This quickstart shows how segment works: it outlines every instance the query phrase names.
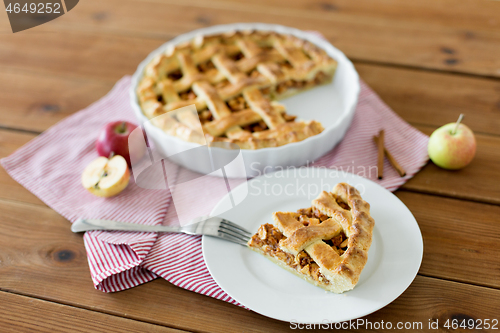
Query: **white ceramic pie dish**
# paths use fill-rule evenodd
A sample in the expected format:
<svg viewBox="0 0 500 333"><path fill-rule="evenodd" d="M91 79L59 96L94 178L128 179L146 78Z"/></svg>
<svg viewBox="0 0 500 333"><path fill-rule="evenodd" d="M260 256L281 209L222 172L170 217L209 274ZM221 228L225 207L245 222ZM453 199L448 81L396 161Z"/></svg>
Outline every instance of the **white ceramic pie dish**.
<svg viewBox="0 0 500 333"><path fill-rule="evenodd" d="M225 170L226 177L252 177L274 170L278 167L299 166L311 163L328 152L342 140L352 121L357 103L360 89L359 77L353 65L342 52L334 47L328 42L315 34L279 25L256 23L236 23L238 24L219 25L192 31L181 35L164 44L154 51L143 61L139 65L133 76L130 94L131 106L138 120L144 127L149 140L151 140L161 156L171 159L176 163L193 171L205 174L221 174L213 171L211 164L206 162L205 154L199 154L199 159L196 153L178 154L200 146L196 143L188 142L167 134L157 127L153 126L142 112L137 99L136 88L142 77L145 66L158 54L172 46L190 40L198 35L210 35L235 30L255 30L272 31L283 34L290 34L315 44L323 49L339 63L333 81L329 84L317 87L280 101L287 109L288 114L297 115L299 119L320 121L325 129L322 133L302 141L278 147L249 150L241 150L240 154L245 169L236 167ZM212 160L233 160L234 152L221 148L210 148Z"/></svg>

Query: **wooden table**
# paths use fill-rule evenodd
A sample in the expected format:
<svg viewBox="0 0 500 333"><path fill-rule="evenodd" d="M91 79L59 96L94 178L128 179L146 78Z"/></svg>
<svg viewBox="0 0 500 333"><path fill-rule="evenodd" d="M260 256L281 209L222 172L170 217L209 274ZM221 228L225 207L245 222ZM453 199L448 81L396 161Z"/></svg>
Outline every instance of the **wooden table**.
<svg viewBox="0 0 500 333"><path fill-rule="evenodd" d="M63 118L87 106L107 93L118 79L134 72L137 65L147 54L170 38L193 29L223 23L261 21L320 31L353 61L362 78L405 120L426 134L446 123L455 121L459 113L466 113L465 123L475 131L478 145L477 156L471 165L460 171L444 171L431 163L395 193L415 215L424 238L424 257L418 276L407 290L391 304L365 318L373 322L423 322L423 331L448 331L443 325L447 319L500 319L500 1L436 0L405 1L291 0L284 2L273 0L234 1L230 0L82 0L71 12L51 22L24 32L11 34L6 14L1 14L0 53L0 157L5 157ZM153 332L278 332L290 330L289 325L220 301L178 288L161 279L121 292L108 294L95 290L91 282L82 236L71 232L67 221L14 181L0 167L0 332L22 332L26 331ZM438 320L439 330L428 330L428 323Z"/></svg>

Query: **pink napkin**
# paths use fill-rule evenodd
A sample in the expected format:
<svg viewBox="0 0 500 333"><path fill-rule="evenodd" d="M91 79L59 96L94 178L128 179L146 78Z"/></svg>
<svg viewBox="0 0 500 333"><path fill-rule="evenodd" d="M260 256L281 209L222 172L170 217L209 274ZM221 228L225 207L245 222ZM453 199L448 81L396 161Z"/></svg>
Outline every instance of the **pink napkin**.
<svg viewBox="0 0 500 333"><path fill-rule="evenodd" d="M176 211L183 208L170 205L171 197L168 191L143 189L134 184L133 179L125 191L113 198L104 199L93 196L80 186L80 175L85 166L97 156L94 146L98 130L108 122L115 120L135 121L129 102L128 93L131 82L130 77L125 77L119 81L108 95L92 105L60 122L8 157L0 161L11 176L52 208L72 222L81 217L111 219L127 222L149 224L178 224ZM84 238L92 279L96 288L106 292L123 290L151 280L159 276L180 287L236 304L215 282L209 273L204 262L201 249L201 237L181 234L164 234L92 231L85 234ZM329 153L315 162L314 166L334 167L370 178L390 190L395 190L413 176L428 161L427 148L428 137L406 123L387 107L365 83L361 82L361 90L359 102L353 122L343 141ZM385 128L386 146L405 169L408 174L402 179L386 160L384 167L384 180L377 180L375 172L362 174L362 170L367 170L377 162L377 150L372 138L381 128ZM183 195L186 199L201 194L205 200L196 204L197 215L208 214L226 192L216 188L206 176L192 192L186 191ZM191 172L176 166L178 183L191 176Z"/></svg>

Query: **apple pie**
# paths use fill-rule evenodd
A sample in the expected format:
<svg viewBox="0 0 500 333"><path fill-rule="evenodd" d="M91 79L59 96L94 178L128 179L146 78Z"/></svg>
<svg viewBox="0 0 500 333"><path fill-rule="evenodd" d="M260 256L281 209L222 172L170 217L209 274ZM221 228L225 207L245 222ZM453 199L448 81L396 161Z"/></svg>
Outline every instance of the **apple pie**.
<svg viewBox="0 0 500 333"><path fill-rule="evenodd" d="M243 149L255 149L280 146L305 139L323 132L323 126L315 120L299 121L295 116L287 114L284 106L276 101L313 87L331 82L338 64L322 49L308 41L290 35L259 31L234 31L229 33L206 36L199 36L190 41L177 45L158 55L146 66L136 91L142 112L167 134L178 136L182 139L202 144L209 142L222 141L236 143ZM181 116L170 111L194 104L199 116Z"/></svg>
<svg viewBox="0 0 500 333"><path fill-rule="evenodd" d="M309 282L326 290L336 293L341 293L354 288L367 261L368 251L371 245L373 228L375 223L369 212L370 205L362 199L358 190L346 183L338 183L332 192L323 191L312 203L311 207L292 212L275 212L273 216L275 224L267 224L261 225L257 232L248 243L249 248L262 254L274 262Z"/></svg>

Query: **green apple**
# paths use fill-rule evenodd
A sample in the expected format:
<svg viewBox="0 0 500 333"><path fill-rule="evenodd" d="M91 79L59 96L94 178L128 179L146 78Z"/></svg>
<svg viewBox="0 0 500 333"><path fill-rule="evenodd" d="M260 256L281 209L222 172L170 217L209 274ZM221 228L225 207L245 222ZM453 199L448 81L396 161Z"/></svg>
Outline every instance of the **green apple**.
<svg viewBox="0 0 500 333"><path fill-rule="evenodd" d="M430 137L428 145L428 153L431 160L438 166L446 169L455 170L463 168L469 164L474 158L476 151L476 142L474 134L470 128L460 122L464 115L461 115L457 123L449 123L435 130Z"/></svg>

